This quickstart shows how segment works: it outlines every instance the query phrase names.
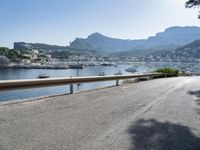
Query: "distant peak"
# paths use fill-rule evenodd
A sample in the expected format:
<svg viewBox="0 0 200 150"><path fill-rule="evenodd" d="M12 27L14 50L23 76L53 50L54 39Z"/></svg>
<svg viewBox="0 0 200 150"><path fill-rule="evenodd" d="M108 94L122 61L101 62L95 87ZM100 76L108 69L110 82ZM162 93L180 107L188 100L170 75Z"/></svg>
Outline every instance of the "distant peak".
<svg viewBox="0 0 200 150"><path fill-rule="evenodd" d="M92 34L88 36L88 38L91 37L103 37L105 36L97 32L93 33Z"/></svg>
<svg viewBox="0 0 200 150"><path fill-rule="evenodd" d="M91 35L103 36L103 35L97 32L93 33Z"/></svg>

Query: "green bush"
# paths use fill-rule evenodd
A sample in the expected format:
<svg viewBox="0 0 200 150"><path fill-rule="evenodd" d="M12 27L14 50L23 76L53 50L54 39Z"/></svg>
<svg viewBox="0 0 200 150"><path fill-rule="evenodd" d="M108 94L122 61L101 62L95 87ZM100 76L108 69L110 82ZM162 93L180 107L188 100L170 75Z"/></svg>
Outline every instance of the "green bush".
<svg viewBox="0 0 200 150"><path fill-rule="evenodd" d="M15 50L3 47L0 47L0 55L2 55L8 58L8 59L15 60L20 57L20 54L16 51Z"/></svg>
<svg viewBox="0 0 200 150"><path fill-rule="evenodd" d="M158 73L162 73L166 75L162 75L166 77L179 76L179 70L172 68L161 68L154 71L154 72Z"/></svg>

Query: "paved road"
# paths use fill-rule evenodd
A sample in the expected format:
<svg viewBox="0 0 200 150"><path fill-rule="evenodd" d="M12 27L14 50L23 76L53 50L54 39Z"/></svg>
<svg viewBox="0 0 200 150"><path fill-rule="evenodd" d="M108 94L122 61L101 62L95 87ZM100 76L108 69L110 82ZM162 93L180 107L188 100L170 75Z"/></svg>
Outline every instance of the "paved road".
<svg viewBox="0 0 200 150"><path fill-rule="evenodd" d="M0 150L80 150L169 150L200 150L200 77L181 77L177 78L161 79L126 85L122 86L75 94L66 96L62 96L47 98L41 100L0 106Z"/></svg>

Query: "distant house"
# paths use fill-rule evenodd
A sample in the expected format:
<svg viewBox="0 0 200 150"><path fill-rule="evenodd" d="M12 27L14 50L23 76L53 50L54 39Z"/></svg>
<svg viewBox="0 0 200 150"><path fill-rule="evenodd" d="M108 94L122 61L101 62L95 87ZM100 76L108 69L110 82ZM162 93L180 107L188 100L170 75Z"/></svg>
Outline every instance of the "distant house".
<svg viewBox="0 0 200 150"><path fill-rule="evenodd" d="M27 59L21 59L21 62L19 63L25 64L26 64L26 65L31 63L31 60Z"/></svg>
<svg viewBox="0 0 200 150"><path fill-rule="evenodd" d="M31 52L32 54L36 54L36 55L40 53L38 52L40 51L32 49Z"/></svg>
<svg viewBox="0 0 200 150"><path fill-rule="evenodd" d="M31 58L31 54L22 54L22 56L29 58Z"/></svg>
<svg viewBox="0 0 200 150"><path fill-rule="evenodd" d="M8 66L9 62L9 60L7 59L8 58L2 55L0 55L0 67L4 67Z"/></svg>

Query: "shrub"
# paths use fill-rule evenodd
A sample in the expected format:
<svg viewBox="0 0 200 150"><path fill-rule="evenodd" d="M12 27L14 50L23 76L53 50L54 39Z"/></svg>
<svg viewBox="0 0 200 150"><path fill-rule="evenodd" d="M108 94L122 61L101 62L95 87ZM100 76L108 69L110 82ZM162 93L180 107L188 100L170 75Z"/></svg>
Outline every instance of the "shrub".
<svg viewBox="0 0 200 150"><path fill-rule="evenodd" d="M179 76L179 70L172 68L161 68L154 71L154 72L158 73L162 73L166 75L163 76L168 77Z"/></svg>

